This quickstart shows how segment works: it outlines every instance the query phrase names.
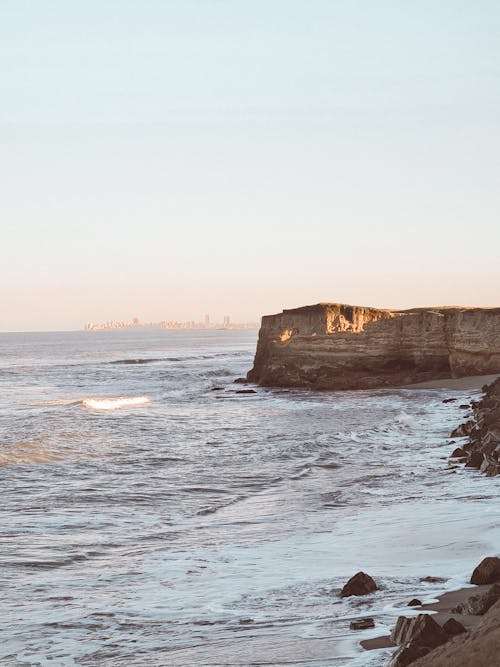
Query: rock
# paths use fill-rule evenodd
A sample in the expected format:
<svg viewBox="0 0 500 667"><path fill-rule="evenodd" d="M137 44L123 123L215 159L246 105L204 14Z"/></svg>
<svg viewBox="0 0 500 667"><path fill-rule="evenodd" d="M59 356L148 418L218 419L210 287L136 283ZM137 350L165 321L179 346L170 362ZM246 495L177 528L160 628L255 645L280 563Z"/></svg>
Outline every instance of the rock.
<svg viewBox="0 0 500 667"><path fill-rule="evenodd" d="M389 667L405 667L418 659L427 655L433 649L423 646L416 642L411 642L401 647L394 655L389 663Z"/></svg>
<svg viewBox="0 0 500 667"><path fill-rule="evenodd" d="M243 389L239 390L236 390L235 393L240 394L253 394L258 393L254 390L252 389Z"/></svg>
<svg viewBox="0 0 500 667"><path fill-rule="evenodd" d="M421 606L422 604L422 602L418 599L415 598L408 602L407 606L413 607L414 606Z"/></svg>
<svg viewBox="0 0 500 667"><path fill-rule="evenodd" d="M487 592L481 595L472 596L467 600L464 613L477 616L484 615L500 597L500 584L494 584Z"/></svg>
<svg viewBox="0 0 500 667"><path fill-rule="evenodd" d="M474 451L469 454L468 460L465 465L466 468L480 469L484 459L482 452Z"/></svg>
<svg viewBox="0 0 500 667"><path fill-rule="evenodd" d="M481 585L495 583L500 581L500 558L496 557L486 557L481 562L474 570L471 576L470 583L472 584Z"/></svg>
<svg viewBox="0 0 500 667"><path fill-rule="evenodd" d="M458 406L460 407L458 408L465 410L469 409L471 407L470 404L462 404Z"/></svg>
<svg viewBox="0 0 500 667"><path fill-rule="evenodd" d="M247 378L243 377L239 377L234 380L234 383L239 384L248 384L249 382Z"/></svg>
<svg viewBox="0 0 500 667"><path fill-rule="evenodd" d="M370 617L349 622L350 624L350 629L355 630L361 630L373 628L375 627L374 619Z"/></svg>
<svg viewBox="0 0 500 667"><path fill-rule="evenodd" d="M334 303L322 303L314 305L302 307L263 317L253 367L247 376L247 380L267 386L294 386L324 389L368 389L378 387L403 385L426 380L487 374L500 373L500 308L419 308L401 311L379 309Z"/></svg>
<svg viewBox="0 0 500 667"><path fill-rule="evenodd" d="M466 632L466 630L464 626L454 618L450 618L442 625L443 629L446 633L450 637L459 635Z"/></svg>
<svg viewBox="0 0 500 667"><path fill-rule="evenodd" d="M339 597L360 596L365 595L378 590L378 588L374 580L370 576L363 572L359 572L350 578L343 588Z"/></svg>
<svg viewBox="0 0 500 667"><path fill-rule="evenodd" d="M457 401L457 398L447 398L442 401L444 404L453 402Z"/></svg>
<svg viewBox="0 0 500 667"><path fill-rule="evenodd" d="M461 458L467 455L466 454L466 453L462 448L458 447L459 448L455 448L450 457L451 458Z"/></svg>
<svg viewBox="0 0 500 667"><path fill-rule="evenodd" d="M211 387L210 391L223 391L224 389L224 387Z"/></svg>
<svg viewBox="0 0 500 667"><path fill-rule="evenodd" d="M420 578L420 582L429 583L443 583L447 581L447 579L441 578L440 577L426 576L428 577Z"/></svg>
<svg viewBox="0 0 500 667"><path fill-rule="evenodd" d="M497 472L498 465L496 461L490 459L485 457L483 460L479 469L481 473L483 473L490 477L496 476Z"/></svg>
<svg viewBox="0 0 500 667"><path fill-rule="evenodd" d="M438 623L428 614L419 614L418 616L408 619L404 617L399 617L394 630L391 634L391 638L396 644L404 645L410 642L416 642L427 647L434 648L444 643L448 640L448 636Z"/></svg>
<svg viewBox="0 0 500 667"><path fill-rule="evenodd" d="M471 420L460 425L451 432L450 437L452 438L461 437L465 437L470 435L473 431L475 427L475 422Z"/></svg>
<svg viewBox="0 0 500 667"><path fill-rule="evenodd" d="M404 616L399 616L393 629L392 629L390 637L393 642L398 645L401 645L405 643L411 619Z"/></svg>

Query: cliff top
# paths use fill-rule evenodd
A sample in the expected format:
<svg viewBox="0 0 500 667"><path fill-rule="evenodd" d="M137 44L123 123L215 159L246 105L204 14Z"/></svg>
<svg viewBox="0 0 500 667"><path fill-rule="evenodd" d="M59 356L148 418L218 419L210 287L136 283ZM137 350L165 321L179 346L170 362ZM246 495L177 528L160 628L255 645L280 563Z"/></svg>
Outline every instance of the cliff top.
<svg viewBox="0 0 500 667"><path fill-rule="evenodd" d="M325 309L331 308L352 309L362 309L366 311L403 314L404 313L434 312L455 311L487 311L500 312L500 307L458 306L460 305L444 306L424 306L407 309L403 309L381 308L369 306L363 306L334 302L320 302L316 304L307 305L290 309L283 309L282 313L292 314L320 312Z"/></svg>

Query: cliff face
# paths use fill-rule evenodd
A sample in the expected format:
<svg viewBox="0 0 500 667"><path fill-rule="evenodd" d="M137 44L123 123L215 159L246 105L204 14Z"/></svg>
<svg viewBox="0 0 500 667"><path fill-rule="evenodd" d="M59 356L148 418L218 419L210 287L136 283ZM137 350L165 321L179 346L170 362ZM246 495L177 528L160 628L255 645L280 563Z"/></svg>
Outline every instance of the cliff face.
<svg viewBox="0 0 500 667"><path fill-rule="evenodd" d="M267 386L290 386L323 389L355 389L402 385L434 379L500 373L500 308L422 308L403 311L393 311L328 303L287 310L279 314L263 316L253 368L248 374L248 380Z"/></svg>

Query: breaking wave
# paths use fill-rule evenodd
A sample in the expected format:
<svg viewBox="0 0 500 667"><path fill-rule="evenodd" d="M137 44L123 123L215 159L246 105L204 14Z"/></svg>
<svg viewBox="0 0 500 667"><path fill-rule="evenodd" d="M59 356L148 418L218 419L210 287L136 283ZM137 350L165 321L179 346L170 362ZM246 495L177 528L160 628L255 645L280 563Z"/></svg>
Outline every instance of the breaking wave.
<svg viewBox="0 0 500 667"><path fill-rule="evenodd" d="M150 399L146 396L137 396L135 397L120 397L96 399L85 399L81 402L84 407L96 410L115 410L128 407L143 405L149 403Z"/></svg>

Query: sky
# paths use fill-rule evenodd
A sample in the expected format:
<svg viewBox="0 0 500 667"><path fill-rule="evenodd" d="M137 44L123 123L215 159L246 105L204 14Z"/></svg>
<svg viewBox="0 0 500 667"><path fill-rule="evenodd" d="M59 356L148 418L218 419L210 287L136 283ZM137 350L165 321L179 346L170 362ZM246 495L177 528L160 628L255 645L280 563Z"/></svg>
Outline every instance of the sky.
<svg viewBox="0 0 500 667"><path fill-rule="evenodd" d="M263 314L321 301L400 308L430 304L500 306L500 4L495 0L402 0L0 0L0 330L63 330L111 319L171 320L212 319L256 320Z"/></svg>

